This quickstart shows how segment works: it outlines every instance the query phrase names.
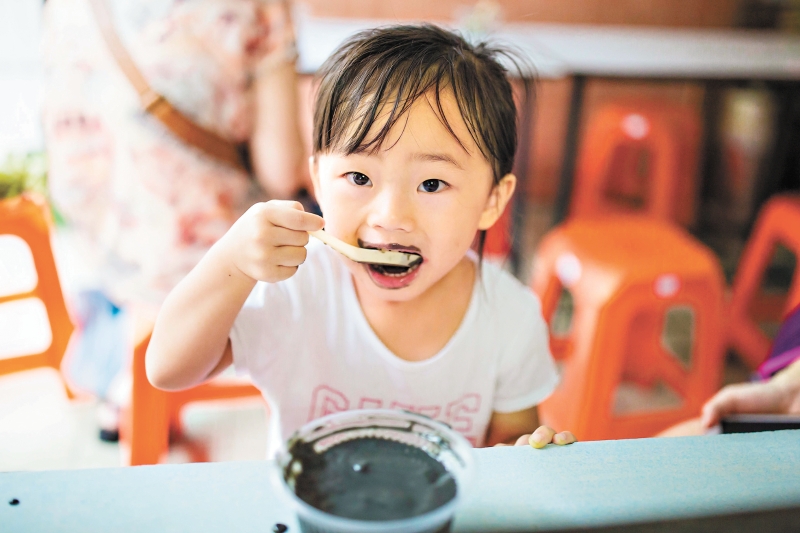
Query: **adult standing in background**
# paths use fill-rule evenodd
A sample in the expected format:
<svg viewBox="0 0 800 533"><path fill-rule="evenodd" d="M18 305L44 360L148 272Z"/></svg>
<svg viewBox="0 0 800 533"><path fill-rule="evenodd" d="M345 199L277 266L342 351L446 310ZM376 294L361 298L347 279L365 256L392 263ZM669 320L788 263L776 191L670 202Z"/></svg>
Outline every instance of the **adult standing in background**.
<svg viewBox="0 0 800 533"><path fill-rule="evenodd" d="M68 256L64 273L66 290L76 295L83 333L72 356L71 373L76 384L105 397L111 376L122 367L128 347L119 335L127 329L124 310L132 308L152 317L165 296L248 207L265 196L290 198L304 186L306 164L297 121L295 50L289 3L281 0L101 0L119 40L151 88L193 123L233 143L248 143L253 174L219 160L182 139L144 109L139 96L101 34L91 0L48 0L45 6L43 52L47 78L43 111L44 130L49 162L49 187L55 206L67 223L63 245Z"/></svg>

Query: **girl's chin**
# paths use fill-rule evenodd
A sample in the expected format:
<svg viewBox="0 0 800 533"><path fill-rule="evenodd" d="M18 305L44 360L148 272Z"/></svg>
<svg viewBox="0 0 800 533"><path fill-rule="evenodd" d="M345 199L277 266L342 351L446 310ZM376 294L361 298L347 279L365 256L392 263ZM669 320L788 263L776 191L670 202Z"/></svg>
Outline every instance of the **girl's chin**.
<svg viewBox="0 0 800 533"><path fill-rule="evenodd" d="M389 290L399 290L410 286L418 276L423 267L424 263L413 267L406 272L399 273L391 272L379 266L367 264L363 264L362 267L374 285L382 289Z"/></svg>

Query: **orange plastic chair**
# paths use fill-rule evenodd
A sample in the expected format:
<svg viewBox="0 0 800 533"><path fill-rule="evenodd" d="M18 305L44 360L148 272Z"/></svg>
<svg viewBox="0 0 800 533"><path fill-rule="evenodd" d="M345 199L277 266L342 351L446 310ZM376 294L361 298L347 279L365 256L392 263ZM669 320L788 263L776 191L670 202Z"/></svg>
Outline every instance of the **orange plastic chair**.
<svg viewBox="0 0 800 533"><path fill-rule="evenodd" d="M698 114L688 106L660 103L645 102L626 104L610 104L603 107L588 120L576 164L575 186L569 215L592 215L604 213L645 213L660 219L676 222L684 226L691 226L695 218L696 177L698 162L698 150L701 128Z"/></svg>
<svg viewBox="0 0 800 533"><path fill-rule="evenodd" d="M15 294L0 293L0 306L15 305L24 305L43 306L49 325L51 339L48 347L39 353L27 354L0 359L0 375L43 367L53 368L60 373L60 366L74 328L67 309L59 280L51 245L51 234L52 222L48 205L43 198L33 195L25 195L0 201L0 237L10 236L21 240L25 243L18 247L23 255L29 250L35 272L35 278L31 277L32 284L23 288L23 292ZM3 258L0 256L0 276L9 275L5 270ZM71 398L72 394L65 382L66 394Z"/></svg>
<svg viewBox="0 0 800 533"><path fill-rule="evenodd" d="M567 290L573 301L571 323L564 333L554 332L551 347L561 371L561 383L552 396L540 405L541 419L555 428L571 430L581 440L649 437L678 422L697 415L702 405L719 387L724 358L723 292L724 280L721 268L713 253L677 226L642 216L614 215L604 217L569 220L546 235L538 247L533 266L532 287L541 299L544 318L553 326L554 311ZM668 402L649 406L627 400L629 404L623 411L619 409L620 392L640 391L655 385L668 392ZM685 330L683 350L665 339L668 323L676 316L690 317L692 325Z"/></svg>
<svg viewBox="0 0 800 533"><path fill-rule="evenodd" d="M760 293L761 281L778 243L784 246L800 259L800 195L783 195L771 198L761 210L741 258L734 278L729 313L729 339L731 345L749 367L755 369L765 360L769 352L771 340L757 325L757 319L768 317L778 320L789 311L800 304L800 268L795 268L789 293L776 298Z"/></svg>
<svg viewBox="0 0 800 533"><path fill-rule="evenodd" d="M120 428L120 441L131 450L128 462L131 466L157 464L165 457L169 450L170 440L178 437L182 434L181 409L191 402L252 397L261 397L260 391L251 384L232 384L220 379L215 379L187 390L174 392L164 391L153 387L147 379L145 368L145 354L151 337L149 332L136 341L133 355L132 368L132 391L130 404L123 409ZM203 462L208 460L204 450L195 448L189 451L193 462Z"/></svg>

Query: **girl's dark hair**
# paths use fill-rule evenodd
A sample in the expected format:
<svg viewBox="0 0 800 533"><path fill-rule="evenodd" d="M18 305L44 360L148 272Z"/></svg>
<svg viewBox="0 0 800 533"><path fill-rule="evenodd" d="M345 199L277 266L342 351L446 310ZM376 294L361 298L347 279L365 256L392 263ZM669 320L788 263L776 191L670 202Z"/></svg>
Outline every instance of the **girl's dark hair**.
<svg viewBox="0 0 800 533"><path fill-rule="evenodd" d="M428 24L393 26L362 31L343 43L323 65L318 73L319 87L314 108L313 135L313 150L315 154L332 151L348 154L377 151L394 125L419 97L430 95L441 122L459 143L464 146L447 121L441 105L441 93L446 90L451 91L470 135L492 167L495 184L511 171L517 144L517 115L511 85L499 60L504 57L520 71L520 59L506 49L485 43L471 44L458 34ZM378 132L368 139L368 134L381 113L387 113L389 117ZM482 248L484 237L483 231L479 237L479 253Z"/></svg>

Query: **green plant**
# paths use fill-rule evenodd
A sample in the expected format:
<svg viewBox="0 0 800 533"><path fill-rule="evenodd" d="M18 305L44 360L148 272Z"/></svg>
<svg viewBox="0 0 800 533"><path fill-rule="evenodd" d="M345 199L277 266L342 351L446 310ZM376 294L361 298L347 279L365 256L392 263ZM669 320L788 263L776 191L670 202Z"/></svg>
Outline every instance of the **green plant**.
<svg viewBox="0 0 800 533"><path fill-rule="evenodd" d="M0 199L12 197L30 191L46 195L47 191L47 172L46 159L43 152L33 152L26 154L9 154L0 166Z"/></svg>

